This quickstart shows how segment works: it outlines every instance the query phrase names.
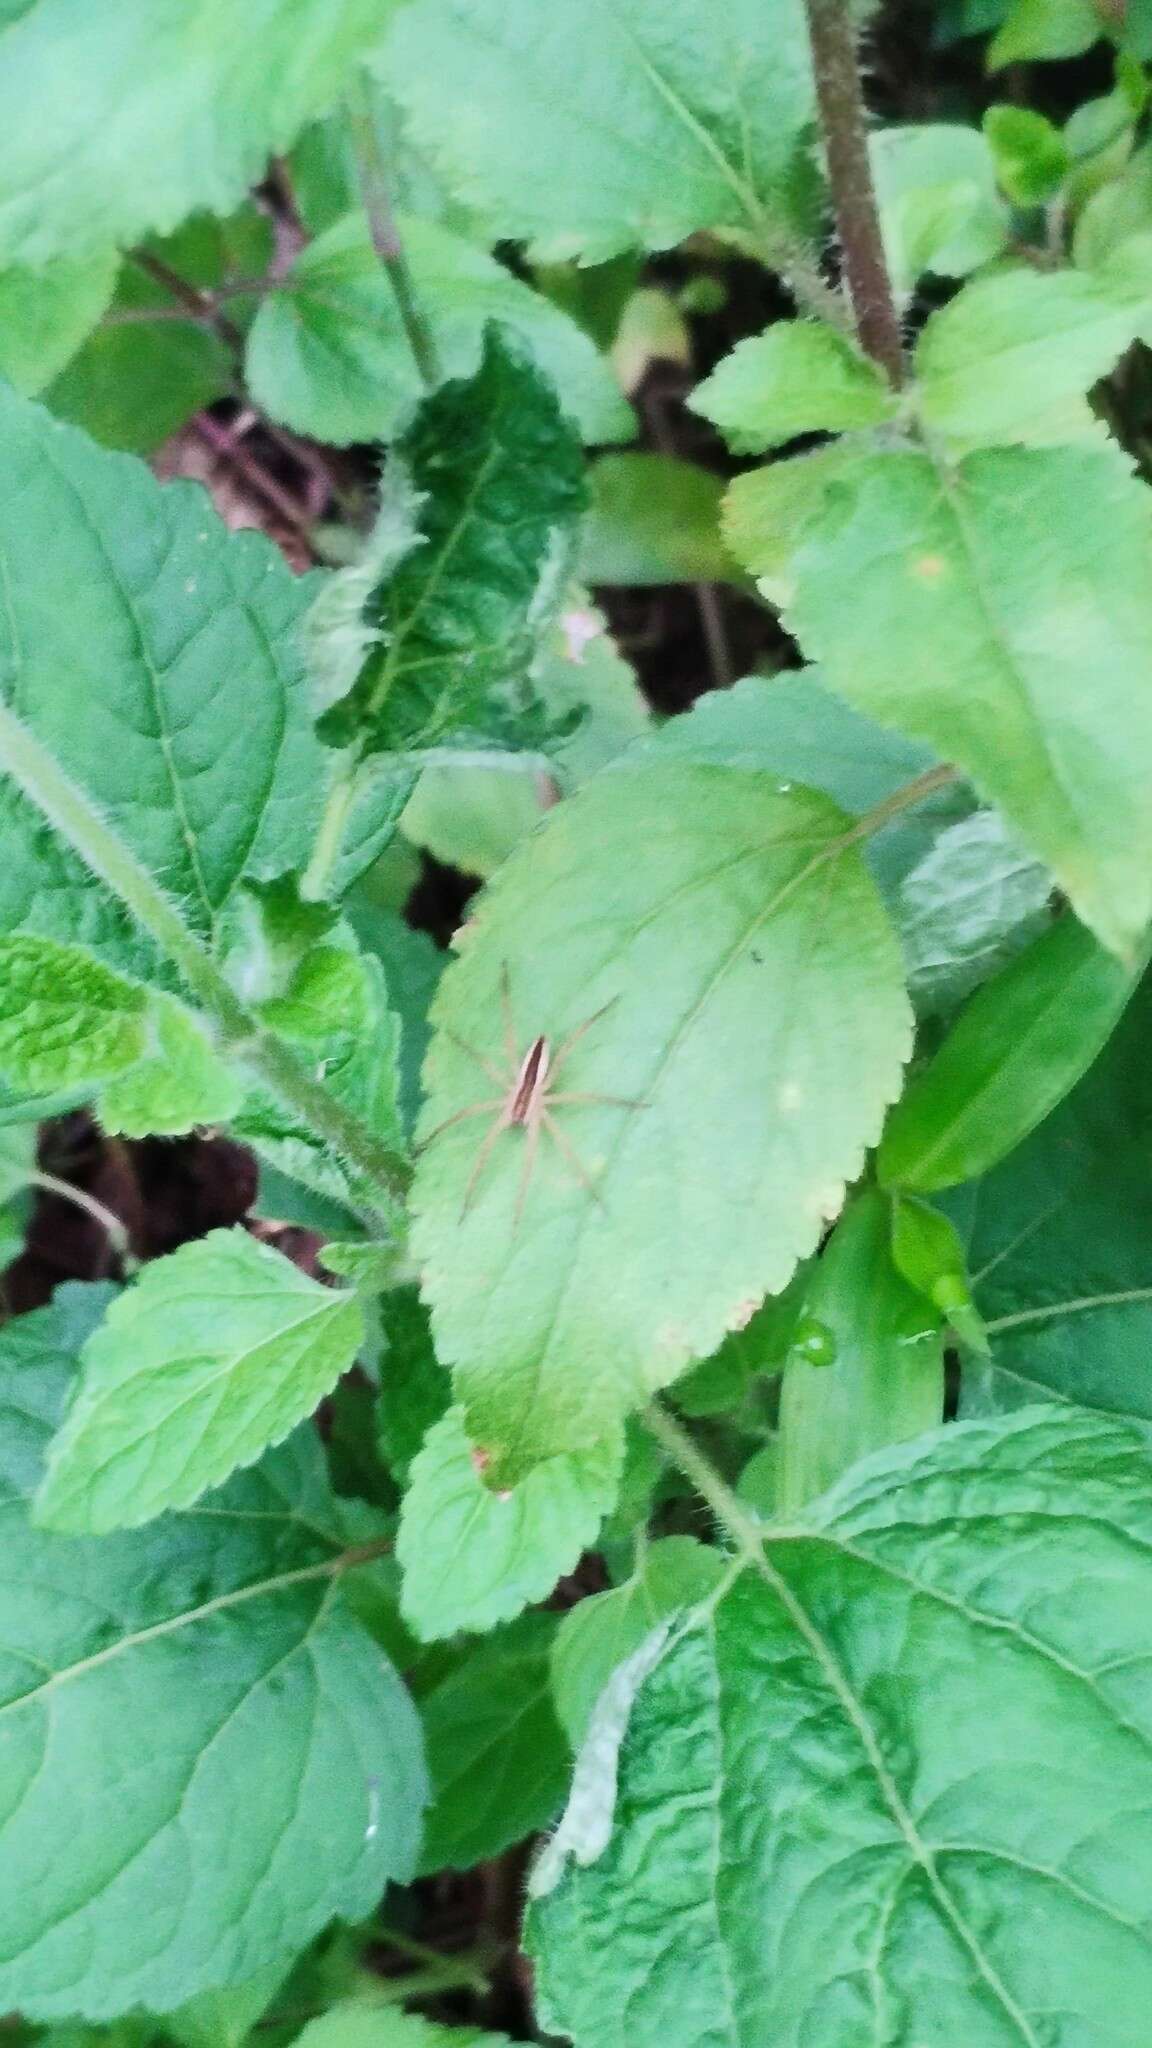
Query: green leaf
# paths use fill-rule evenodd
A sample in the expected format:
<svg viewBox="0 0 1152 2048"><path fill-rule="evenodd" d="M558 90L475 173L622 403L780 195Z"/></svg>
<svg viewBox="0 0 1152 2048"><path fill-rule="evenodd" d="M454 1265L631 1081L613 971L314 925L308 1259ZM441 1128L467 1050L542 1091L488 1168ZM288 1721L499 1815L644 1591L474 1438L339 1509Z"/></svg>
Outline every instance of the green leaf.
<svg viewBox="0 0 1152 2048"><path fill-rule="evenodd" d="M211 0L177 0L158 16L147 0L123 0L112 36L102 7L65 0L14 0L6 10L4 74L0 96L0 246L7 259L35 264L63 254L84 255L104 244L133 242L149 229L168 230L198 207L225 213L262 174L268 156L286 147L303 124L336 100L357 61L379 36L387 10L380 0L262 0L258 14L221 18Z"/></svg>
<svg viewBox="0 0 1152 2048"><path fill-rule="evenodd" d="M464 1630L482 1633L552 1593L558 1580L594 1545L601 1523L614 1506L622 1459L621 1436L590 1449L546 1459L513 1488L497 1494L484 1485L483 1466L466 1435L462 1411L455 1407L432 1427L411 1467L397 1534L397 1555L402 1571L401 1613L420 1639L426 1642Z"/></svg>
<svg viewBox="0 0 1152 2048"><path fill-rule="evenodd" d="M137 2006L162 2012L219 1983L242 1980L295 1955L334 1915L353 1919L371 1912L390 1877L406 1880L415 1861L423 1783L416 1718L391 1667L351 1615L337 1586L347 1551L340 1508L328 1489L319 1441L307 1430L194 1512L164 1517L146 1531L91 1540L48 1534L29 1525L26 1504L38 1481L43 1446L56 1427L72 1370L52 1308L7 1327L0 1338L5 1410L0 1446L7 1475L3 1561L5 1788L0 1843L6 1866L25 1874L0 1897L0 1998L33 2017L104 2017ZM54 1339L36 1365L26 1370L32 1325ZM90 1323L105 1290L89 1290Z"/></svg>
<svg viewBox="0 0 1152 2048"><path fill-rule="evenodd" d="M251 1463L309 1415L355 1358L364 1329L356 1295L323 1287L266 1245L237 1229L215 1231L148 1265L135 1285L123 1293L83 1350L81 1378L62 1430L53 1443L35 1513L43 1526L88 1535L137 1526L172 1508L187 1506L236 1469Z"/></svg>
<svg viewBox="0 0 1152 2048"><path fill-rule="evenodd" d="M385 577L363 600L364 654L347 694L331 706L320 723L322 735L338 747L358 737L374 751L424 748L528 708L527 676L542 632L565 586L558 578L583 505L581 452L558 409L554 394L509 336L490 328L480 368L473 378L448 384L426 401L392 454L384 485L384 517L401 501L419 516L414 545L398 550Z"/></svg>
<svg viewBox="0 0 1152 2048"><path fill-rule="evenodd" d="M1091 0L1014 0L1006 19L989 48L987 60L989 69L995 71L1017 62L1058 59L1076 56L1091 48L1102 36L1104 25L1102 16Z"/></svg>
<svg viewBox="0 0 1152 2048"><path fill-rule="evenodd" d="M908 124L877 130L869 136L871 163L891 284L899 302L910 298L922 274L962 278L999 254L1009 239L1010 214L997 190L995 163L987 140L977 129L955 123Z"/></svg>
<svg viewBox="0 0 1152 2048"><path fill-rule="evenodd" d="M364 2000L337 2005L310 2022L296 2038L295 2048L513 2048L508 2035L479 2030L471 2026L444 2027L413 2013Z"/></svg>
<svg viewBox="0 0 1152 2048"><path fill-rule="evenodd" d="M102 451L30 402L0 390L0 444L8 482L0 509L0 567L10 596L0 626L6 693L22 717L153 874L160 876L191 924L208 935L241 875L268 875L303 862L312 836L320 768L296 631L309 590L261 535L229 535L198 486L159 486L141 463ZM93 876L47 832L38 816L8 784L0 788L0 930L22 925L56 938L82 939L136 972L152 958Z"/></svg>
<svg viewBox="0 0 1152 2048"><path fill-rule="evenodd" d="M920 1015L931 1015L952 1009L1048 926L1052 883L1046 867L1023 853L996 811L978 811L945 829L900 884L895 912L908 972L908 987Z"/></svg>
<svg viewBox="0 0 1152 2048"><path fill-rule="evenodd" d="M27 1186L37 1168L37 1126L35 1122L0 1127L0 1204L6 1205Z"/></svg>
<svg viewBox="0 0 1152 2048"><path fill-rule="evenodd" d="M606 455L595 462L588 473L591 503L583 534L580 564L585 581L599 585L648 585L682 581L731 581L737 572L719 534L723 480L698 465L673 456L642 452Z"/></svg>
<svg viewBox="0 0 1152 2048"><path fill-rule="evenodd" d="M433 1011L437 1032L425 1071L429 1098L413 1196L413 1250L422 1264L439 1357L453 1367L472 1438L490 1455L490 1482L507 1485L544 1457L600 1442L626 1413L745 1323L766 1292L779 1290L837 1208L895 1088L908 1045L908 1014L896 944L841 814L820 795L778 787L773 775L675 762L641 763L603 775L555 811L502 869L473 913L466 950L443 979ZM534 1163L518 1128L485 1145L495 1112L437 1127L495 1094L479 1056L505 1084L536 1033L547 1034L556 1060L575 1031L562 1088L617 1099L557 1106ZM504 1043L502 988L508 987L509 1044ZM628 1272L628 1288L605 1284L611 1272Z"/></svg>
<svg viewBox="0 0 1152 2048"><path fill-rule="evenodd" d="M465 1870L498 1854L554 1820L563 1802L569 1773L569 1752L551 1700L550 1651L556 1624L553 1615L528 1615L471 1649L465 1661L420 1702L433 1793L420 1864L423 1874L449 1868Z"/></svg>
<svg viewBox="0 0 1152 2048"><path fill-rule="evenodd" d="M11 1086L32 1096L94 1085L133 1066L148 1049L146 990L103 965L82 948L24 935L0 939L0 1073Z"/></svg>
<svg viewBox="0 0 1152 2048"><path fill-rule="evenodd" d="M61 372L107 308L113 292L118 265L115 251L110 248L53 260L40 269L10 264L0 265L0 373L20 391L31 396L39 392Z"/></svg>
<svg viewBox="0 0 1152 2048"><path fill-rule="evenodd" d="M263 300L249 336L247 380L259 404L298 431L336 445L393 437L421 395L422 387L390 283L373 248L365 215L356 212L338 222L303 250L277 290ZM485 324L496 319L511 330L541 370L556 386L561 402L589 442L630 439L636 424L607 363L578 324L476 245L429 220L403 219L400 224L414 294L428 324L445 377L471 378L480 362Z"/></svg>
<svg viewBox="0 0 1152 2048"><path fill-rule="evenodd" d="M436 1358L431 1337L428 1314L414 1286L391 1289L379 1306L386 1349L381 1369L376 1412L378 1450L399 1485L407 1487L411 1467L432 1427L440 1422L451 1402L451 1382Z"/></svg>
<svg viewBox="0 0 1152 2048"><path fill-rule="evenodd" d="M483 215L498 235L528 242L538 258L597 262L631 247L670 248L698 229L734 228L761 249L811 222L817 177L808 145L814 97L806 36L795 0L716 0L705 20L688 0L591 0L562 18L543 14L535 0L419 0L399 13L385 42L380 69L408 114L411 134L457 197Z"/></svg>
<svg viewBox="0 0 1152 2048"><path fill-rule="evenodd" d="M554 1704L574 1751L581 1747L596 1701L616 1668L625 1661L662 1622L707 1598L724 1574L725 1562L721 1555L687 1535L665 1537L645 1549L637 1572L623 1585L580 1601L562 1617L553 1643L551 1664Z"/></svg>
<svg viewBox="0 0 1152 2048"><path fill-rule="evenodd" d="M1105 449L1019 448L979 452L948 473L917 452L875 455L841 482L820 526L809 530L796 561L797 591L789 622L832 686L865 712L927 742L963 768L1065 890L1079 914L1105 945L1131 958L1152 915L1152 592L1146 573L1148 520L1146 493L1117 453Z"/></svg>
<svg viewBox="0 0 1152 2048"><path fill-rule="evenodd" d="M899 1196L893 1204L891 1219L891 1258L898 1273L936 1308L964 1343L985 1356L990 1348L983 1323L973 1301L963 1245L953 1222L939 1210L913 1197Z"/></svg>
<svg viewBox="0 0 1152 2048"><path fill-rule="evenodd" d="M673 1638L639 1690L623 1744L613 1840L591 1868L570 1867L531 1927L542 2029L602 2048L663 2048L669 2041L830 2048L885 2039L998 2048L1050 2040L1125 2048L1141 2038L1152 1990L1146 1899L1152 1863L1152 1715L1144 1672L1152 1649L1149 1461L1129 1432L1093 1417L1032 1412L1005 1424L960 1426L867 1462L798 1527L767 1539L762 1569L751 1565L709 1615Z"/></svg>
<svg viewBox="0 0 1152 2048"><path fill-rule="evenodd" d="M942 1316L911 1286L893 1259L889 1206L878 1190L867 1189L850 1202L813 1269L781 1386L776 1498L778 1513L786 1520L823 1492L868 1453L935 1429L942 1420L944 1403Z"/></svg>
<svg viewBox="0 0 1152 2048"><path fill-rule="evenodd" d="M240 2048L279 1990L286 1973L283 1964L277 1962L253 1979L201 1993L174 2012L164 2015L164 2032L174 2038L182 2048Z"/></svg>
<svg viewBox="0 0 1152 2048"><path fill-rule="evenodd" d="M1133 992L1139 974L1114 958L1068 913L972 997L930 1063L916 1075L888 1120L878 1157L880 1177L890 1186L928 1193L980 1175L1006 1156L1066 1095L1103 1047Z"/></svg>
<svg viewBox="0 0 1152 2048"><path fill-rule="evenodd" d="M1058 128L1038 111L1001 102L986 109L982 127L993 151L998 181L1012 203L1025 208L1043 204L1057 195L1071 163L1067 146Z"/></svg>
<svg viewBox="0 0 1152 2048"><path fill-rule="evenodd" d="M108 1083L100 1092L98 1117L106 1132L132 1137L185 1134L197 1126L229 1121L238 1111L245 1092L237 1074L217 1053L197 1020L170 995L154 991L148 1008L153 1042L144 1059Z"/></svg>
<svg viewBox="0 0 1152 2048"><path fill-rule="evenodd" d="M691 394L689 406L717 426L735 453L758 453L781 445L804 433L837 432L879 425L894 415L898 403L879 368L832 328L807 321L779 321L759 336L742 341Z"/></svg>
<svg viewBox="0 0 1152 2048"><path fill-rule="evenodd" d="M1147 1042L1150 991L1146 985L1136 996L1102 1056L1063 1104L974 1190L958 1190L948 1204L964 1232L979 1307L988 1324L991 1364L965 1363L962 1397L967 1412L1004 1412L1038 1400L1075 1403L1152 1426L1152 1379L1147 1368L1152 1337L1152 1202L1148 1136L1152 1121Z"/></svg>
<svg viewBox="0 0 1152 2048"><path fill-rule="evenodd" d="M1049 272L1023 269L1003 272L969 283L948 305L930 317L917 344L915 360L921 414L930 429L966 446L1026 441L1043 434L1047 421L1071 400L1081 397L1109 370L1147 322L1152 301L1072 270Z"/></svg>

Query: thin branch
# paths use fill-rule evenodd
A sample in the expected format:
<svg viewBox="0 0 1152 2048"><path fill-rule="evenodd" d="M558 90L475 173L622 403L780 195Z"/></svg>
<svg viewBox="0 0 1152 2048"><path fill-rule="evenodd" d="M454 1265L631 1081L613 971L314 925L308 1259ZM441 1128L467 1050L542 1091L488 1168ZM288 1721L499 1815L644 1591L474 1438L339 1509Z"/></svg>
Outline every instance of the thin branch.
<svg viewBox="0 0 1152 2048"><path fill-rule="evenodd" d="M820 118L844 273L861 347L885 370L894 389L903 386L905 373L901 328L888 272L868 150L867 123L856 53L856 32L845 0L805 0L815 73Z"/></svg>
<svg viewBox="0 0 1152 2048"><path fill-rule="evenodd" d="M420 379L428 391L437 387L441 374L434 340L419 304L390 197L387 175L368 93L361 82L350 98L349 111L359 184L375 251L391 285L401 321Z"/></svg>
<svg viewBox="0 0 1152 2048"><path fill-rule="evenodd" d="M132 1254L129 1234L122 1220L90 1193L45 1170L37 1169L29 1173L28 1185L65 1200L87 1213L103 1229L113 1253L120 1261L126 1275L136 1272L139 1263Z"/></svg>

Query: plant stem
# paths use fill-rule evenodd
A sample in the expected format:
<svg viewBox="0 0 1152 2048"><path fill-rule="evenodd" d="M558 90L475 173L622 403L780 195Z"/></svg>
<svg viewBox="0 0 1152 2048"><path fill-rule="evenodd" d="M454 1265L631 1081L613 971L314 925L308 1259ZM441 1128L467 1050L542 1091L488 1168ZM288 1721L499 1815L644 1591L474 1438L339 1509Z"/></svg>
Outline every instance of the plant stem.
<svg viewBox="0 0 1152 2048"><path fill-rule="evenodd" d="M300 893L305 900L323 902L328 894L332 876L341 853L346 829L356 799L361 762L359 752L352 752L337 768L330 787L309 861L300 882Z"/></svg>
<svg viewBox="0 0 1152 2048"><path fill-rule="evenodd" d="M856 37L846 0L805 0L821 123L844 272L861 347L884 369L894 389L902 387L905 373L901 330L888 272L869 157L866 118L856 54Z"/></svg>
<svg viewBox="0 0 1152 2048"><path fill-rule="evenodd" d="M420 378L426 390L433 390L440 381L440 368L433 337L420 307L391 201L388 180L370 100L362 79L353 90L348 107L359 183L374 248L391 285L402 325Z"/></svg>
<svg viewBox="0 0 1152 2048"><path fill-rule="evenodd" d="M960 780L960 771L953 765L945 763L935 766L901 787L860 816L842 843L849 843L870 836L902 812L912 807L937 790Z"/></svg>
<svg viewBox="0 0 1152 2048"><path fill-rule="evenodd" d="M100 878L171 961L218 1028L223 1040L350 1166L383 1194L386 1208L403 1197L409 1176L406 1160L377 1138L371 1129L318 1081L298 1054L241 1002L204 942L186 926L178 910L98 812L88 795L71 781L52 756L7 705L0 703L0 767L92 872Z"/></svg>
<svg viewBox="0 0 1152 2048"><path fill-rule="evenodd" d="M709 1507L718 1526L726 1533L737 1552L755 1560L763 1559L764 1530L713 1466L688 1433L662 1402L654 1401L644 1413L644 1424L672 1462L689 1480Z"/></svg>

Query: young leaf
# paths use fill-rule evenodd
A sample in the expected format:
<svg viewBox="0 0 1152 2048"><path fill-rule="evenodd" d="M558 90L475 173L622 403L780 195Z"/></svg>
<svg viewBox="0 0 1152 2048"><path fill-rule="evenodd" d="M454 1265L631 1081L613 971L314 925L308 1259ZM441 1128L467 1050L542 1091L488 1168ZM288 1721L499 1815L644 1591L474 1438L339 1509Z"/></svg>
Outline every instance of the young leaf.
<svg viewBox="0 0 1152 2048"><path fill-rule="evenodd" d="M945 1318L962 1342L986 1356L990 1348L981 1318L974 1304L963 1245L952 1220L931 1205L914 1197L900 1196L893 1202L891 1218L891 1254L896 1271Z"/></svg>
<svg viewBox="0 0 1152 2048"><path fill-rule="evenodd" d="M896 413L897 401L879 368L832 328L812 322L780 321L758 336L742 341L693 392L688 404L718 427L736 453L758 453L783 444L800 435L817 431L839 432L882 424Z"/></svg>
<svg viewBox="0 0 1152 2048"><path fill-rule="evenodd" d="M814 98L807 40L795 0L715 0L705 21L690 0L590 0L561 16L544 14L535 0L420 0L399 12L383 47L382 72L406 111L413 136L456 195L481 213L495 234L530 243L536 256L599 262L630 247L668 248L702 227L737 229L761 251L811 224L817 174L808 145Z"/></svg>
<svg viewBox="0 0 1152 2048"><path fill-rule="evenodd" d="M173 2012L164 2014L164 2031L184 2048L241 2048L280 1988L286 1974L284 1966L278 1962L252 1979L201 1993Z"/></svg>
<svg viewBox="0 0 1152 2048"><path fill-rule="evenodd" d="M723 539L732 556L753 575L763 596L776 608L784 608L795 595L793 560L808 531L818 526L831 490L842 478L850 478L862 456L860 447L850 442L834 442L788 459L781 459L738 476L730 484L724 498L721 525Z"/></svg>
<svg viewBox="0 0 1152 2048"><path fill-rule="evenodd" d="M195 1512L166 1516L146 1531L85 1541L30 1527L26 1507L66 1392L73 1362L60 1354L23 1369L30 1326L56 1318L55 1308L7 1327L0 1338L4 1412L0 1449L6 1471L0 1612L7 1651L4 1670L5 1789L0 1854L26 1880L0 1893L0 1998L33 2017L103 2017L136 2006L164 2012L206 1988L288 1962L331 1918L367 1915L390 1878L407 1879L415 1860L424 1787L417 1719L391 1667L349 1612L336 1585L349 1554L317 1438L305 1431Z"/></svg>
<svg viewBox="0 0 1152 2048"><path fill-rule="evenodd" d="M108 968L84 949L26 935L0 939L0 1075L9 1085L31 1096L96 1084L133 1066L148 1050L147 991Z"/></svg>
<svg viewBox="0 0 1152 2048"><path fill-rule="evenodd" d="M411 1468L397 1535L397 1555L403 1574L401 1603L403 1615L419 1638L426 1642L464 1630L481 1633L517 1615L524 1606L547 1597L595 1540L602 1521L614 1506L623 1450L620 1435L594 1448L545 1460L508 1492L493 1493L486 1486L459 1409L453 1409L434 1424Z"/></svg>
<svg viewBox="0 0 1152 2048"><path fill-rule="evenodd" d="M1044 866L1023 853L996 811L985 810L947 826L899 885L896 916L908 970L908 984L919 1014L928 1015L951 1010L1048 925L1052 880Z"/></svg>
<svg viewBox="0 0 1152 2048"><path fill-rule="evenodd" d="M1152 1993L1152 1950L1144 1904L1152 1865L1152 1714L1143 1673L1152 1650L1151 1522L1148 1457L1128 1431L1085 1415L1034 1411L1006 1423L962 1426L869 1460L798 1527L772 1539L706 1619L672 1639L639 1691L623 1746L613 1840L591 1868L572 1867L533 1915L542 2029L606 2048L665 2048L669 2042L770 2042L777 2048L832 2048L885 2038L997 2048L1079 2035L1094 2048L1128 2048L1140 2038Z"/></svg>
<svg viewBox="0 0 1152 2048"><path fill-rule="evenodd" d="M1042 114L1030 108L1004 103L987 108L982 125L994 155L997 176L1001 187L1016 206L1029 207L1043 204L1057 196L1071 163L1067 145L1059 129Z"/></svg>
<svg viewBox="0 0 1152 2048"><path fill-rule="evenodd" d="M553 1643L551 1659L552 1687L556 1710L574 1751L579 1751L597 1700L614 1671L668 1618L703 1601L715 1588L726 1568L722 1555L687 1535L665 1537L645 1550L637 1572L625 1584L577 1602L562 1618Z"/></svg>
<svg viewBox="0 0 1152 2048"><path fill-rule="evenodd" d="M953 278L963 277L998 255L1009 238L1010 214L998 192L993 157L986 138L974 127L951 123L906 124L875 130L869 137L869 150L891 285L899 303L910 299L919 278L926 273Z"/></svg>
<svg viewBox="0 0 1152 2048"><path fill-rule="evenodd" d="M366 652L350 688L321 719L320 733L336 747L358 740L372 752L425 748L497 721L501 730L528 701L526 678L539 637L564 586L560 577L583 503L581 454L550 389L510 337L490 327L480 368L473 378L447 385L425 403L392 454L385 485L388 503L400 491L420 520L414 547L395 558L389 575L369 593L363 608Z"/></svg>
<svg viewBox="0 0 1152 2048"><path fill-rule="evenodd" d="M944 1400L942 1317L909 1283L893 1260L889 1206L879 1191L869 1189L856 1196L836 1226L812 1273L782 1381L776 1503L782 1519L794 1515L868 1453L932 1430L942 1421Z"/></svg>
<svg viewBox="0 0 1152 2048"><path fill-rule="evenodd" d="M0 373L22 393L36 395L62 371L106 309L112 296L119 261L113 248L53 260L40 269L8 264L0 265Z"/></svg>
<svg viewBox="0 0 1152 2048"><path fill-rule="evenodd" d="M148 1007L153 1044L140 1062L105 1085L98 1100L98 1118L106 1131L131 1137L185 1134L196 1126L228 1121L239 1110L244 1091L236 1070L220 1058L198 1022L182 1004L163 992L153 991Z"/></svg>
<svg viewBox="0 0 1152 2048"><path fill-rule="evenodd" d="M357 212L341 220L304 249L277 289L263 300L248 338L247 375L253 394L269 413L299 431L336 444L392 438L421 395L421 383L388 280L375 253L365 217ZM428 220L406 219L400 225L414 293L431 330L444 375L464 379L476 375L486 322L496 319L509 329L556 388L562 404L588 441L600 443L632 438L634 417L596 345L574 321L475 244Z"/></svg>
<svg viewBox="0 0 1152 2048"><path fill-rule="evenodd" d="M262 536L229 534L198 487L160 485L136 460L102 451L30 402L0 389L0 446L9 483L0 506L0 560L9 597L0 625L6 692L28 725L146 866L178 898L187 921L207 935L242 875L265 876L303 862L311 840L322 757L312 737L303 664L294 640L309 591ZM151 966L153 956L100 885L6 782L0 783L0 929L23 925L57 938L84 940L128 967Z"/></svg>
<svg viewBox="0 0 1152 2048"><path fill-rule="evenodd" d="M122 1294L83 1351L81 1378L62 1430L52 1446L35 1513L42 1526L89 1535L136 1526L173 1507L183 1507L289 1434L353 1362L364 1330L356 1295L322 1287L279 1254L238 1229L218 1230L149 1265L137 1283Z"/></svg>
<svg viewBox="0 0 1152 2048"><path fill-rule="evenodd" d="M1148 1060L1149 990L1145 986L1134 999L1100 1060L1045 1123L972 1191L961 1191L948 1203L965 1233L978 1305L987 1322L992 1361L985 1367L966 1361L961 1399L968 1413L1004 1412L1038 1400L1074 1403L1152 1426L1152 1379L1147 1368L1152 1336L1152 1185L1148 1169L1148 1132L1152 1115Z"/></svg>
<svg viewBox="0 0 1152 2048"><path fill-rule="evenodd" d="M1046 438L1046 422L1071 400L1084 396L1123 354L1152 315L1152 298L1103 279L1094 279L1072 270L1049 272L1025 269L1006 271L969 283L950 303L929 318L917 344L915 360L921 415L930 429L968 447Z"/></svg>
<svg viewBox="0 0 1152 2048"><path fill-rule="evenodd" d="M1099 40L1104 28L1103 18L1090 0L1012 0L1007 16L988 49L988 69L995 71L1014 63L1038 59L1059 59L1079 55Z"/></svg>
<svg viewBox="0 0 1152 2048"><path fill-rule="evenodd" d="M1062 1099L1101 1050L1133 992L1139 975L1107 953L1069 913L972 997L929 1064L918 1073L888 1120L877 1161L882 1181L891 1186L926 1194L978 1176L1006 1156Z"/></svg>
<svg viewBox="0 0 1152 2048"><path fill-rule="evenodd" d="M359 58L378 37L388 8L381 0L265 0L258 19L240 14L219 22L200 0L177 0L158 17L149 0L121 0L112 37L103 8L57 0L35 5L17 0L5 8L5 59L0 101L0 249L8 259L38 263L62 254L87 254L96 246L137 241L147 228L169 229L198 207L223 214L261 175L269 155L285 147L304 123L336 100Z"/></svg>
<svg viewBox="0 0 1152 2048"><path fill-rule="evenodd" d="M465 1660L420 1703L433 1794L419 1867L423 1873L474 1867L548 1824L560 1812L566 1789L571 1759L550 1696L550 1652L556 1624L553 1615L527 1615L470 1650Z"/></svg>
<svg viewBox="0 0 1152 2048"><path fill-rule="evenodd" d="M779 788L773 775L677 762L641 762L595 779L513 854L478 906L464 951L437 992L424 1143L414 1186L414 1239L441 1359L454 1368L472 1439L490 1455L489 1483L509 1485L542 1458L600 1442L627 1412L719 1344L811 1249L858 1167L908 1051L908 1014L896 944L841 812L812 792ZM496 1110L436 1128L502 1090L539 1032L562 1064L558 1091L610 1098L555 1105L533 1161L528 1130L511 1129L487 1145ZM506 1046L502 991L507 986L510 1029Z"/></svg>
<svg viewBox="0 0 1152 2048"><path fill-rule="evenodd" d="M796 561L798 588L789 621L834 688L867 713L923 739L963 768L1055 877L1101 942L1131 959L1152 916L1152 590L1147 574L1147 495L1116 451L1078 448L1016 449L978 452L947 473L916 452L875 455L842 482L820 526L808 530Z"/></svg>

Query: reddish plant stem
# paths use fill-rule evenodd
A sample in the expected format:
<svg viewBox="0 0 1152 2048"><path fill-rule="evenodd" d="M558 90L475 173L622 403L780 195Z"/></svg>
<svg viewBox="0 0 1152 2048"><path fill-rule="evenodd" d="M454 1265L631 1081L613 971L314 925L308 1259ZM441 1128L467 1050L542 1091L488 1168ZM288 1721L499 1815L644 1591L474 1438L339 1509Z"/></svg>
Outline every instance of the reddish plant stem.
<svg viewBox="0 0 1152 2048"><path fill-rule="evenodd" d="M820 117L844 274L860 344L898 390L903 385L905 372L901 330L885 257L867 142L867 121L856 54L856 34L846 0L806 0Z"/></svg>

